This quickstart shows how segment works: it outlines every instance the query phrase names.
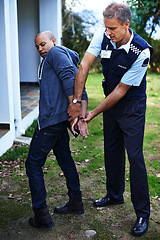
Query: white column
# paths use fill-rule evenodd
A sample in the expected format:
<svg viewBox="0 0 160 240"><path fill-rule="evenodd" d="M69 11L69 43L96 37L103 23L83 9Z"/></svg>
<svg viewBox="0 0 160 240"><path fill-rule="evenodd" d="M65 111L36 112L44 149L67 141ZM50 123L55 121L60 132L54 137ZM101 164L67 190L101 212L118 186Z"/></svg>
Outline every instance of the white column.
<svg viewBox="0 0 160 240"><path fill-rule="evenodd" d="M6 26L7 28L6 19L6 9L5 11L7 1L1 0L3 1L0 1L0 42L1 42L0 47L0 51L1 55L0 60L0 99L0 123L10 123L9 104L8 83L8 70L7 61L6 42Z"/></svg>
<svg viewBox="0 0 160 240"><path fill-rule="evenodd" d="M61 46L62 32L62 7L61 0L39 0L39 14L40 18L39 21L40 27L40 31L44 31L47 30L51 31L54 35L59 46L60 44Z"/></svg>
<svg viewBox="0 0 160 240"><path fill-rule="evenodd" d="M5 41L6 59L6 69L7 79L6 79L8 83L8 92L9 110L9 121L12 125L14 122L14 113L13 98L14 98L13 94L13 90L12 67L12 63L11 44L11 40L12 42L10 31L11 27L10 26L10 4L9 0L4 0L4 12L5 30Z"/></svg>
<svg viewBox="0 0 160 240"><path fill-rule="evenodd" d="M0 82L0 103L1 101L0 108L0 123L3 124L9 124L10 128L10 129L0 140L0 155L1 155L8 149L12 146L15 137L14 118L13 92L12 77L12 63L11 58L12 60L11 49L11 41L12 41L10 33L10 11L9 0L1 0L0 3L0 35L0 43L1 41L0 48L1 55L0 62L0 75L1 73Z"/></svg>
<svg viewBox="0 0 160 240"><path fill-rule="evenodd" d="M21 107L20 88L20 83L19 64L19 55L18 36L18 26L17 17L18 19L17 12L17 0L11 0L9 1L10 7L10 22L11 26L12 26L10 30L11 36L11 54L12 70L12 74L13 90L13 94L14 114L15 132L16 136L18 136L22 134L21 119Z"/></svg>

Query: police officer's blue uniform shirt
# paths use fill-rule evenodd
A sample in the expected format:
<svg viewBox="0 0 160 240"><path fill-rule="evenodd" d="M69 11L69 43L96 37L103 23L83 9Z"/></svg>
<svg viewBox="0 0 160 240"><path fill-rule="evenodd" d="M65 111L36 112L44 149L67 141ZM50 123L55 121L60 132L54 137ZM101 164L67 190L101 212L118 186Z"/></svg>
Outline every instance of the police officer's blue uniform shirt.
<svg viewBox="0 0 160 240"><path fill-rule="evenodd" d="M150 52L149 48L147 48L141 52L137 59L132 65L130 69L124 74L121 80L121 82L127 85L134 86L139 86L146 72L148 65L150 57ZM96 56L96 57L100 54L102 41L103 41L104 33L106 29L103 25L95 34L86 52L88 52ZM133 31L132 34L128 43L118 48L119 49L123 49L128 53L130 48L130 44L133 38ZM114 42L112 42L113 45L116 50L116 43ZM101 54L103 54L102 51Z"/></svg>

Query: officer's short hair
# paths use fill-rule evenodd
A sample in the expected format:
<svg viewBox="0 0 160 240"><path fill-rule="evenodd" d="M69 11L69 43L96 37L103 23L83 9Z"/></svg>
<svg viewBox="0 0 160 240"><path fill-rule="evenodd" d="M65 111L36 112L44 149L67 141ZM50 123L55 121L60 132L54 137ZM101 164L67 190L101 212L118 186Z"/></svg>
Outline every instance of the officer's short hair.
<svg viewBox="0 0 160 240"><path fill-rule="evenodd" d="M109 4L105 9L103 12L103 16L106 20L107 19L117 18L121 24L124 24L128 19L131 23L132 16L130 8L127 4L123 4L115 3L116 2Z"/></svg>

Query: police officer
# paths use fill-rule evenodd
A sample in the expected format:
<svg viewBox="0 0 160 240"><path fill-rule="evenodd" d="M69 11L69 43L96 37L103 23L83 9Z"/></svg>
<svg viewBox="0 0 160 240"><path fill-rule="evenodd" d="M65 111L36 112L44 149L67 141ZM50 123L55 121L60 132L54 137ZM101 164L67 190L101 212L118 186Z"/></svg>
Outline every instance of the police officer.
<svg viewBox="0 0 160 240"><path fill-rule="evenodd" d="M84 121L88 122L103 111L104 137L105 167L107 180L106 185L107 192L106 196L93 202L96 207L102 207L114 204L116 205L124 203L123 194L125 187L125 148L127 152L130 165L130 174L131 198L137 218L134 226L132 230L132 235L137 236L142 236L147 231L150 212L150 205L148 185L146 169L143 154L143 141L145 120L146 100L146 73L151 53L153 48L143 39L137 34L130 29L131 15L131 11L128 5L115 3L111 3L103 12L104 22L104 26L95 35L80 65L75 82L74 99L80 100L83 87L85 83L90 68L94 61L101 51L101 60L104 79L103 84L106 97L94 110L88 113L87 117ZM81 116L80 108L79 104L70 103L68 110L71 120L77 116Z"/></svg>

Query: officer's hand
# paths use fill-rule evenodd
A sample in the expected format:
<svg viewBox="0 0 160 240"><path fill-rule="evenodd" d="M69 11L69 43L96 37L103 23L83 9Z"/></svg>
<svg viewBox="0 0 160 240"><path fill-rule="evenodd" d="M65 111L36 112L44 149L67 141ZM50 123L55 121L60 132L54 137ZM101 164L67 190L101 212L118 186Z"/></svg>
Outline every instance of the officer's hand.
<svg viewBox="0 0 160 240"><path fill-rule="evenodd" d="M84 122L89 123L90 122L93 117L94 119L93 111L91 111L86 114L86 118L81 120Z"/></svg>
<svg viewBox="0 0 160 240"><path fill-rule="evenodd" d="M85 137L86 139L88 136L89 135L87 122L83 122L81 118L78 122L78 128L81 136Z"/></svg>

